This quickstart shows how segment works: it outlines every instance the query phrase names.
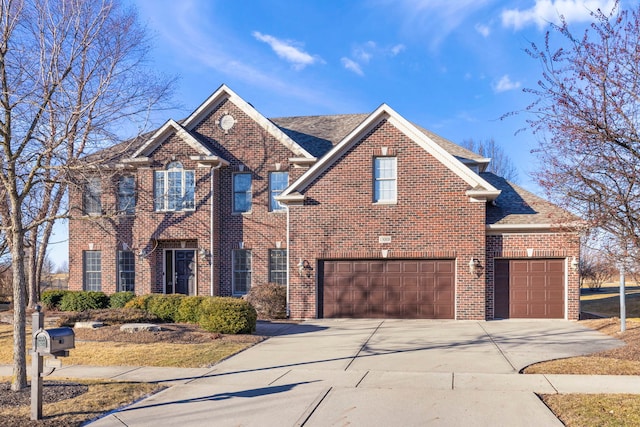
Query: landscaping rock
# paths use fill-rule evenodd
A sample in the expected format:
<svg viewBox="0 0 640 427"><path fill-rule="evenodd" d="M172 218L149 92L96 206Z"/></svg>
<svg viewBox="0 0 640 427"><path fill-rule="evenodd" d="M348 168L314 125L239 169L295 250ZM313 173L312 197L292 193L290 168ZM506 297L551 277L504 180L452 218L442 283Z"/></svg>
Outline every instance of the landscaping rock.
<svg viewBox="0 0 640 427"><path fill-rule="evenodd" d="M120 328L121 331L132 333L146 331L154 332L158 332L162 330L162 329L159 325L147 323L131 323L127 324L123 324Z"/></svg>
<svg viewBox="0 0 640 427"><path fill-rule="evenodd" d="M74 326L74 328L84 328L93 329L103 327L105 326L103 322L95 321L85 321L81 322L76 322Z"/></svg>

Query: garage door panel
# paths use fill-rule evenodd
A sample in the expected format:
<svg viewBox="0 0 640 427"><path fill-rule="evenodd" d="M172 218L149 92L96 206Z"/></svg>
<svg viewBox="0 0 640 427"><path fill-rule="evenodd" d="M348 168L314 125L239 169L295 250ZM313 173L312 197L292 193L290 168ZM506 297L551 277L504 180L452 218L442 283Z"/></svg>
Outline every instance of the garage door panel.
<svg viewBox="0 0 640 427"><path fill-rule="evenodd" d="M500 318L504 317L521 318L564 318L565 279L564 272L565 261L561 260L538 259L534 260L495 260L494 316Z"/></svg>
<svg viewBox="0 0 640 427"><path fill-rule="evenodd" d="M323 317L415 318L454 318L454 263L451 259L434 261L428 260L358 260L348 261L323 261L321 303Z"/></svg>

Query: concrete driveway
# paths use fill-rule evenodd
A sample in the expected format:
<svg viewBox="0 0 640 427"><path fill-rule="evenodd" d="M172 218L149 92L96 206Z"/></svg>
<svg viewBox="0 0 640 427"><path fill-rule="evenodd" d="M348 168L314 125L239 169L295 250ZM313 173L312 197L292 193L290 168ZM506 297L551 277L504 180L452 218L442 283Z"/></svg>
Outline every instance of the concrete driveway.
<svg viewBox="0 0 640 427"><path fill-rule="evenodd" d="M533 362L590 353L622 345L620 341L568 321L515 321L353 320L316 320L297 324L261 324L259 332L271 334L271 338L213 367L204 375L167 381L172 387L95 422L91 426L152 426L169 425L192 426L368 426L372 425L405 426L460 426L472 424L476 426L562 426L534 393L561 393L563 388L594 386L594 378L517 374L521 369Z"/></svg>

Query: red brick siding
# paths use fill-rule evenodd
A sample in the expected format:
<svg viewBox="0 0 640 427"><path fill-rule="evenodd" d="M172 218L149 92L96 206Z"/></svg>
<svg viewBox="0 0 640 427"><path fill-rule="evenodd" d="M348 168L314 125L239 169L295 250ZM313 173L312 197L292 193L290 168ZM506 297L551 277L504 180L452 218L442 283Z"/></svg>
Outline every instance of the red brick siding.
<svg viewBox="0 0 640 427"><path fill-rule="evenodd" d="M290 310L292 318L316 317L317 279L300 278L296 265L299 259L308 260L316 268L320 259L353 258L382 258L382 250L388 250L388 258L457 258L457 272L456 319L485 319L485 281L469 274L468 262L471 257L477 258L485 265L485 203L471 202L465 193L469 185L389 123L385 121L351 148L318 179L305 190L306 199L305 206L290 206L291 247ZM398 204L385 205L373 203L373 158L380 153L382 146L396 152L398 173L397 188ZM379 236L391 236L391 244L379 244Z"/></svg>
<svg viewBox="0 0 640 427"><path fill-rule="evenodd" d="M268 251L278 245L286 249L286 212L269 212L269 171L290 171L290 183L305 171L301 168L289 168L288 159L297 156L231 103L226 102L203 119L192 132L198 138L209 143L220 157L230 162L230 166L215 171L213 191L211 195L210 168L197 166L188 156L200 154L176 135L171 136L151 154L152 164L134 171L138 197L135 217L113 216L116 204L115 189L106 190L110 177L103 180L103 206L112 216L89 221L84 217L70 220L70 289L82 289L82 250L88 250L88 243L94 243L94 250L102 250L103 290L108 293L114 292L116 284L116 251L125 243L138 252L143 249L152 253L144 259L136 259L136 293L164 292L163 277L163 249L180 248L183 241L186 248L210 248L211 197L213 198L214 248L209 259L197 257L197 282L199 294L231 295L232 252L242 241L245 248L252 250L252 282L253 286L268 282ZM153 201L154 170L163 170L173 159L182 162L184 168L196 171L196 210L180 212L154 212ZM232 174L242 166L253 175L253 200L251 213L232 214ZM237 122L226 134L218 125L218 121L224 113L231 113ZM70 196L73 203L81 207L82 200L80 192L74 190ZM213 267L213 284L210 276Z"/></svg>

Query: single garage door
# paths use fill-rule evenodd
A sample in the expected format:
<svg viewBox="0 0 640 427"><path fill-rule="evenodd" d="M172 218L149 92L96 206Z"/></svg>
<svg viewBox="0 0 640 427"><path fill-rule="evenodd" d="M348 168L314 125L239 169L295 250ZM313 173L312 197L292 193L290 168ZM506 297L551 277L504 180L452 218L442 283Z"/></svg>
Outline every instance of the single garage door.
<svg viewBox="0 0 640 427"><path fill-rule="evenodd" d="M453 260L332 260L321 262L319 314L325 318L409 318L454 319L455 270Z"/></svg>
<svg viewBox="0 0 640 427"><path fill-rule="evenodd" d="M535 260L495 260L495 295L494 318L564 318L564 269L565 261L561 259L537 259Z"/></svg>

